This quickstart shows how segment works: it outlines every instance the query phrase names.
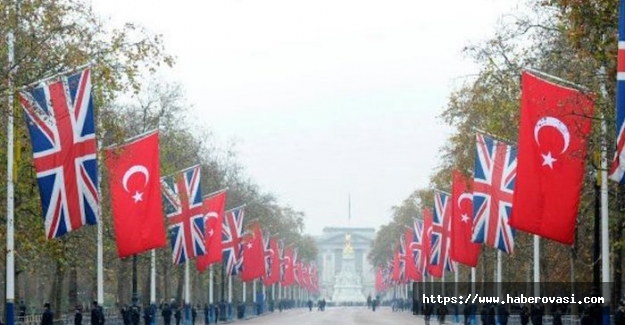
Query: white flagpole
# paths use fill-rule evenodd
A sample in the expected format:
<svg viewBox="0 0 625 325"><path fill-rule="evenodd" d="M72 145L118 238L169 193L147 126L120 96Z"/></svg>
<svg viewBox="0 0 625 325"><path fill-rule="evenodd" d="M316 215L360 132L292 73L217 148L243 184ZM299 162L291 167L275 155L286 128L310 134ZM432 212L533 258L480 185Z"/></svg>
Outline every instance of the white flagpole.
<svg viewBox="0 0 625 325"><path fill-rule="evenodd" d="M444 296L446 291L445 290L445 271L443 268L443 272L441 278L441 291L442 289L441 295Z"/></svg>
<svg viewBox="0 0 625 325"><path fill-rule="evenodd" d="M214 302L214 282L213 284L214 272L213 267L211 264L209 267L209 304L213 304Z"/></svg>
<svg viewBox="0 0 625 325"><path fill-rule="evenodd" d="M454 296L457 297L458 297L458 276L459 271L458 266L457 264L455 269L454 276ZM455 320L457 324L458 322L459 324L459 320L460 314L458 309L458 305L457 303L454 307Z"/></svg>
<svg viewBox="0 0 625 325"><path fill-rule="evenodd" d="M190 325L191 323L191 312L190 307L191 309L191 303L190 276L189 272L190 274L189 266L190 262L188 259L185 263L185 272L184 299L185 323L186 325Z"/></svg>
<svg viewBox="0 0 625 325"><path fill-rule="evenodd" d="M242 302L245 303L246 301L246 282L243 282L242 287Z"/></svg>
<svg viewBox="0 0 625 325"><path fill-rule="evenodd" d="M534 296L540 296L540 249L540 238L538 235L534 235L534 241L533 268L534 290Z"/></svg>
<svg viewBox="0 0 625 325"><path fill-rule="evenodd" d="M98 214L97 226L97 282L97 300L99 305L103 307L104 301L104 291L103 262L103 223L101 211L99 207L97 214ZM98 192L100 195L100 189L98 185ZM97 178L101 179L100 177Z"/></svg>
<svg viewBox="0 0 625 325"><path fill-rule="evenodd" d="M497 249L497 257L496 278L496 283L497 297L503 298L502 297L502 283L501 285L502 277L502 263L501 250Z"/></svg>
<svg viewBox="0 0 625 325"><path fill-rule="evenodd" d="M603 305L604 324L609 324L610 320L609 316L610 297L610 285L611 281L610 276L610 258L608 212L608 194L607 155L607 149L606 138L607 128L605 118L602 111L601 116L601 188L600 192L601 196L601 237L602 241L601 245L602 275L602 295L605 300ZM603 83L602 90L602 94L608 94ZM601 69L605 72L604 68Z"/></svg>
<svg viewBox="0 0 625 325"><path fill-rule="evenodd" d="M156 304L156 254L154 249L152 249L151 252L151 256L150 277L150 303L152 304Z"/></svg>
<svg viewBox="0 0 625 325"><path fill-rule="evenodd" d="M252 302L255 303L257 302L256 296L257 286L256 280L253 280L253 285L252 292L253 290L252 299L253 297Z"/></svg>
<svg viewBox="0 0 625 325"><path fill-rule="evenodd" d="M476 269L477 268L473 267L471 269L471 294L474 296L476 292L475 293L476 289Z"/></svg>
<svg viewBox="0 0 625 325"><path fill-rule="evenodd" d="M232 304L232 276L230 275L228 275L228 303Z"/></svg>
<svg viewBox="0 0 625 325"><path fill-rule="evenodd" d="M267 287L264 285L262 285L262 292L263 298L263 302L267 300L266 297L266 293L267 289L266 291Z"/></svg>
<svg viewBox="0 0 625 325"><path fill-rule="evenodd" d="M476 291L476 268L472 266L471 271L471 293L472 297L475 297ZM476 306L472 304L471 309L471 324L476 324L477 322L476 317L475 315L477 311Z"/></svg>
<svg viewBox="0 0 625 325"><path fill-rule="evenodd" d="M7 36L7 44L8 48L7 53L9 70L7 77L8 94L7 99L7 110L9 113L7 119L7 193L6 197L7 201L7 222L6 220L7 232L6 275L6 317L7 325L14 325L14 319L15 281L14 277L15 273L14 258L14 181L13 177L14 169L14 106L14 102L13 98L14 94L13 76L14 54L14 34L10 27ZM7 16L10 16L10 3L6 8Z"/></svg>

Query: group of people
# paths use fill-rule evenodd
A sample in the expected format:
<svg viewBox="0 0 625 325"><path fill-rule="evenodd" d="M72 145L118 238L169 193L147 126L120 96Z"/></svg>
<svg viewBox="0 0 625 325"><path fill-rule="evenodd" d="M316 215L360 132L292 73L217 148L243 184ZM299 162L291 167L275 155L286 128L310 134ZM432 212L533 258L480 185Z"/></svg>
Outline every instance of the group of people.
<svg viewBox="0 0 625 325"><path fill-rule="evenodd" d="M391 304L393 313L394 312L402 312L407 309L409 308L409 302L407 299L399 298L395 298L397 299L393 299Z"/></svg>
<svg viewBox="0 0 625 325"><path fill-rule="evenodd" d="M90 312L90 325L105 325L105 317L102 308L97 301L93 301L92 306ZM41 321L41 325L53 325L54 321L54 314L51 308L50 303L46 302L44 305L44 310L42 314ZM75 309L74 320L74 325L82 325L83 319L83 310L82 305L77 305Z"/></svg>
<svg viewBox="0 0 625 325"><path fill-rule="evenodd" d="M319 300L318 303L318 311L325 311L326 303L326 301L324 297L323 299Z"/></svg>
<svg viewBox="0 0 625 325"><path fill-rule="evenodd" d="M422 310L425 322L426 325L429 325L431 317L435 311L438 318L439 325L440 324L444 324L445 322L446 315L448 314L448 310L446 305L444 304L440 304L436 307L432 304L423 304Z"/></svg>
<svg viewBox="0 0 625 325"><path fill-rule="evenodd" d="M379 297L371 298L373 297L369 294L367 298L367 308L371 308L374 313L376 309L379 304Z"/></svg>

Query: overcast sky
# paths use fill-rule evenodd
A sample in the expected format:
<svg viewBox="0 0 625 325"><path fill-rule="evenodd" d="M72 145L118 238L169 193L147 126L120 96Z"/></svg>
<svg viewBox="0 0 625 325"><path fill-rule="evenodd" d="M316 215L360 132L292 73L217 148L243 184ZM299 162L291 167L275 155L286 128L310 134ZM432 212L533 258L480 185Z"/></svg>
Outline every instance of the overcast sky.
<svg viewBox="0 0 625 325"><path fill-rule="evenodd" d="M477 71L477 67L460 52L465 45L492 37L498 18L516 9L518 0L198 0L191 1L130 0L93 0L93 9L116 24L135 22L164 37L167 51L178 59L176 66L165 74L183 85L196 122L214 131L220 141L236 140L240 163L245 167L246 173L266 191L275 194L281 204L288 204L306 214L306 232L319 235L323 227L347 225L348 193L351 193L352 226L380 226L390 220L391 206L400 204L413 190L428 186L429 177L439 160L439 150L452 130L438 119L452 90Z"/></svg>

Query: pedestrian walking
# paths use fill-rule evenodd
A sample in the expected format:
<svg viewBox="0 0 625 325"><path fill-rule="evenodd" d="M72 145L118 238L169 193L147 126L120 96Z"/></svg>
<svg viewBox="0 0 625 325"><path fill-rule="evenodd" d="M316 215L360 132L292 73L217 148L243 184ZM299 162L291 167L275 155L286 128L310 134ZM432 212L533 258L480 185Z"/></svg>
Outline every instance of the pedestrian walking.
<svg viewBox="0 0 625 325"><path fill-rule="evenodd" d="M181 319L182 318L181 307L177 305L175 311L174 316L176 324L176 325L180 325Z"/></svg>
<svg viewBox="0 0 625 325"><path fill-rule="evenodd" d="M91 316L91 320L90 318L91 325L103 325L105 321L105 318L102 310L97 301L93 301L92 303Z"/></svg>
<svg viewBox="0 0 625 325"><path fill-rule="evenodd" d="M41 324L42 325L53 325L53 321L54 315L50 308L50 305L47 301L44 305L44 312L42 313Z"/></svg>
<svg viewBox="0 0 625 325"><path fill-rule="evenodd" d="M83 317L82 312L82 307L81 305L77 305L75 308L74 323L74 325L82 325L82 321Z"/></svg>
<svg viewBox="0 0 625 325"><path fill-rule="evenodd" d="M164 325L170 325L171 323L171 319L172 313L171 308L168 303L165 303L161 312L161 314L163 317L164 321Z"/></svg>

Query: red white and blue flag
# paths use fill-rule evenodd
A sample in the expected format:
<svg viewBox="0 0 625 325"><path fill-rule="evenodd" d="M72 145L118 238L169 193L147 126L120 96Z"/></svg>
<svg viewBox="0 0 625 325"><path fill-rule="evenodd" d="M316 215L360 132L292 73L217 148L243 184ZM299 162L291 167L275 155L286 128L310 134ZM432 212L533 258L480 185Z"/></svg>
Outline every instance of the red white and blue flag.
<svg viewBox="0 0 625 325"><path fill-rule="evenodd" d="M222 230L222 253L223 255L222 260L226 265L226 274L235 275L239 273L242 269L243 260L242 255L243 248L242 243L243 230L244 212L244 207L239 207L228 211L225 214L224 222Z"/></svg>
<svg viewBox="0 0 625 325"><path fill-rule="evenodd" d="M473 186L473 232L472 241L476 243L484 243L510 254L514 251L514 233L508 222L512 212L514 191L517 167L517 157L516 148L485 135L477 133L476 138L476 155Z"/></svg>
<svg viewBox="0 0 625 325"><path fill-rule="evenodd" d="M57 238L84 225L96 224L100 207L98 189L98 168L97 164L94 114L90 68L79 72L61 77L20 92L19 97L29 131L32 144L34 161L42 205L46 235L48 239Z"/></svg>
<svg viewBox="0 0 625 325"><path fill-rule="evenodd" d="M617 58L617 81L616 92L617 96L616 101L616 153L610 169L610 173L609 178L622 184L625 184L625 98L625 0L620 0L619 5L620 10L619 15L618 57Z"/></svg>
<svg viewBox="0 0 625 325"><path fill-rule="evenodd" d="M163 200L163 204L169 227L174 264L182 264L189 260L201 255L205 254L205 217L200 182L200 166L197 165L181 171L171 176L165 176L161 178L161 191Z"/></svg>
<svg viewBox="0 0 625 325"><path fill-rule="evenodd" d="M456 269L454 263L451 259L450 253L451 247L451 211L450 200L451 196L447 193L435 190L435 207L432 220L432 226L430 246L431 248L428 269L428 273L435 277L443 277L443 270L452 272Z"/></svg>
<svg viewBox="0 0 625 325"><path fill-rule="evenodd" d="M278 240L275 238L270 238L270 236L265 236L262 238L266 238L265 249L266 276L264 277L263 282L264 285L270 285L276 283L280 281L280 263L280 251L278 245Z"/></svg>
<svg viewBox="0 0 625 325"><path fill-rule="evenodd" d="M423 279L424 267L423 262L425 253L424 241L422 240L423 236L423 220L415 219L413 225L411 229L412 234L411 238L412 240L409 245L410 248L409 255L412 256L412 261L411 261L414 265L416 273L416 278L411 278L412 272L407 271L413 266L407 266L406 271L407 278L412 279L416 281L422 281Z"/></svg>

